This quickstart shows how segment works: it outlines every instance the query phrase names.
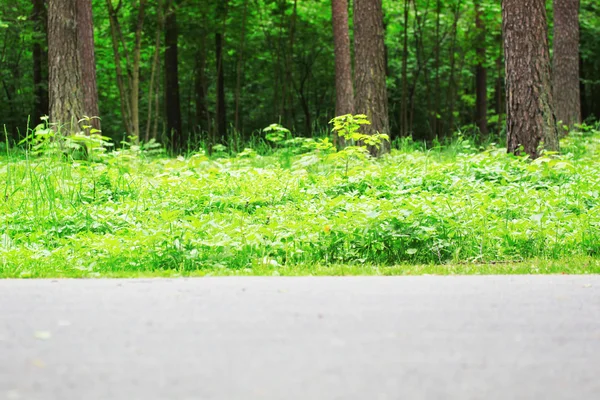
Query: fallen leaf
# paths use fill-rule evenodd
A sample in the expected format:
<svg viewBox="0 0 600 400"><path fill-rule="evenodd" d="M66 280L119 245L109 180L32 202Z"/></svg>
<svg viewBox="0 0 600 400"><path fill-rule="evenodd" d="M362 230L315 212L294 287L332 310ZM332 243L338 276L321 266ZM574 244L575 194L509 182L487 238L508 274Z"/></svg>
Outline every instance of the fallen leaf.
<svg viewBox="0 0 600 400"><path fill-rule="evenodd" d="M51 332L47 331L36 331L34 335L36 339L45 340L46 340L50 339L52 335Z"/></svg>

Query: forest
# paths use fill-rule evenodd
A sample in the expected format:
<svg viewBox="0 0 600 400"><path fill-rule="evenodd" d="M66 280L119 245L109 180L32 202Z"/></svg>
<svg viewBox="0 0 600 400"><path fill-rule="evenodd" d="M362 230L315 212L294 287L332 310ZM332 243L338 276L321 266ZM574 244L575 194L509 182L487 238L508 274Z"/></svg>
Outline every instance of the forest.
<svg viewBox="0 0 600 400"><path fill-rule="evenodd" d="M0 4L0 127L0 171L2 195L0 202L0 277L67 277L238 274L589 273L600 269L600 2L592 0L17 0Z"/></svg>

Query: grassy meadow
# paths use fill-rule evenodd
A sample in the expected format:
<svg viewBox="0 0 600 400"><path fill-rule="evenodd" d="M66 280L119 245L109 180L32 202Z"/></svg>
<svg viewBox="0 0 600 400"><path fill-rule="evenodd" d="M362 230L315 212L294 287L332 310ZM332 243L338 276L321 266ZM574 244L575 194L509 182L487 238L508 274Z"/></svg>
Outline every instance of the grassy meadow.
<svg viewBox="0 0 600 400"><path fill-rule="evenodd" d="M0 278L243 275L338 275L546 273L600 273L600 132L588 128L562 140L562 155L548 155L534 161L508 154L503 147L491 143L479 147L464 137L428 149L411 141L396 142L391 155L374 160L358 152L334 153L324 140L295 139L268 144L264 141L235 153L219 146L211 157L192 151L185 157L168 158L158 146L142 147L124 144L118 150L102 151L101 145L91 147L87 157L75 159L41 141L27 151L4 148L0 160Z"/></svg>

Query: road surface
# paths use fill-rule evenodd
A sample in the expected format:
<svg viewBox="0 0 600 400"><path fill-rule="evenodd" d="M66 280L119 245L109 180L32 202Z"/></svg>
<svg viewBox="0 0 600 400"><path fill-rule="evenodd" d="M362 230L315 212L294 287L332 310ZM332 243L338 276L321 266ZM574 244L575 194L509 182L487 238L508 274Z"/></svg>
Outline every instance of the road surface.
<svg viewBox="0 0 600 400"><path fill-rule="evenodd" d="M215 399L234 400L275 399L289 400L468 399L555 399L600 400L600 276L573 276L497 277L222 278L167 280L126 280L0 281L0 400L80 400Z"/></svg>

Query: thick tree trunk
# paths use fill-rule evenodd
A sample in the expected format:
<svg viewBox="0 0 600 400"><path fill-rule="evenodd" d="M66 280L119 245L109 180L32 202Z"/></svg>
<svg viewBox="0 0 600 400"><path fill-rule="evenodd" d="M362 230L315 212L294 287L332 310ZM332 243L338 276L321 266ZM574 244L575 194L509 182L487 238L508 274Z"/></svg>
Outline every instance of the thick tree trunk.
<svg viewBox="0 0 600 400"><path fill-rule="evenodd" d="M545 149L557 151L559 147L556 121L553 102L545 4L545 0L504 0L502 4L506 75L507 121L507 143L509 152L519 153L519 147L523 146L525 152L533 158L540 156L538 147L542 142Z"/></svg>
<svg viewBox="0 0 600 400"><path fill-rule="evenodd" d="M77 0L49 0L48 17L49 95L50 121L59 124L61 133L68 134L79 132L78 120L85 114L81 74L81 69L78 45L77 16Z"/></svg>
<svg viewBox="0 0 600 400"><path fill-rule="evenodd" d="M581 107L579 73L579 14L580 0L554 0L554 37L553 72L554 98L556 109L556 115L558 122L571 128L576 124L581 122Z"/></svg>
<svg viewBox="0 0 600 400"><path fill-rule="evenodd" d="M334 42L335 60L335 73L336 97L335 114L338 116L354 113L354 92L352 78L352 67L348 20L348 0L332 0L332 13ZM339 148L345 147L344 139L334 134L334 143Z"/></svg>
<svg viewBox="0 0 600 400"><path fill-rule="evenodd" d="M182 133L180 98L178 64L178 31L176 11L171 1L171 6L167 11L165 21L165 100L167 126L167 134L170 139L171 147L172 152L177 153L181 151L186 143Z"/></svg>
<svg viewBox="0 0 600 400"><path fill-rule="evenodd" d="M373 134L377 132L389 134L388 100L386 86L386 74L382 0L354 0L354 18L355 52L356 63L355 70L356 87L355 112L367 115L372 124L365 129L365 133ZM390 151L389 142L384 142L379 150L373 148L369 150L374 155L380 155Z"/></svg>
<svg viewBox="0 0 600 400"><path fill-rule="evenodd" d="M94 44L94 33L93 22L92 5L90 0L77 0L77 25L79 53L81 62L81 72L84 107L84 113L87 117L99 117L98 96L96 76L96 68ZM93 128L100 130L100 120L95 118L90 121Z"/></svg>
<svg viewBox="0 0 600 400"><path fill-rule="evenodd" d="M33 11L32 18L36 35L33 47L33 69L34 91L34 109L32 117L33 126L37 126L41 122L41 118L49 114L48 85L48 54L46 49L47 37L47 14L44 0L33 0Z"/></svg>
<svg viewBox="0 0 600 400"><path fill-rule="evenodd" d="M486 47L485 49L486 34L485 25L482 20L482 10L480 0L476 0L475 5L477 40L478 46L476 50L477 57L476 74L476 123L482 136L488 136L487 110L487 70L485 66L486 60Z"/></svg>

